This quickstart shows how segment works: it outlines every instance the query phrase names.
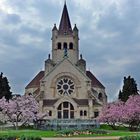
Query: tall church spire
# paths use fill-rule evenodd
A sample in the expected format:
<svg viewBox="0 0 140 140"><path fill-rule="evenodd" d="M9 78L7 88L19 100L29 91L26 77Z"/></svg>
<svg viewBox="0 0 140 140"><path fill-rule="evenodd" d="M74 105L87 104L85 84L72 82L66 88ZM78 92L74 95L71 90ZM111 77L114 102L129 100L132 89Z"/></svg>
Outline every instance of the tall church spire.
<svg viewBox="0 0 140 140"><path fill-rule="evenodd" d="M71 35L72 33L71 23L70 20L67 8L66 3L67 2L65 2L63 10L61 19L59 27L59 34L64 35Z"/></svg>

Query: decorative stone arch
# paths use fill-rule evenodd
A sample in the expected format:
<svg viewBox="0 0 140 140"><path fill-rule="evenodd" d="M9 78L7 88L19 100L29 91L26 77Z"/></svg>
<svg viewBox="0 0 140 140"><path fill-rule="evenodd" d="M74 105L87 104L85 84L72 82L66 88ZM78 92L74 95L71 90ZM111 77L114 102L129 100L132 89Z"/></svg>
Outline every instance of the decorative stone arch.
<svg viewBox="0 0 140 140"><path fill-rule="evenodd" d="M75 112L77 109L77 105L72 99L68 98L62 98L56 102L55 105L54 105L57 111L57 118L60 119L71 119L75 118Z"/></svg>
<svg viewBox="0 0 140 140"><path fill-rule="evenodd" d="M56 108L58 107L60 103L65 102L70 102L74 107L74 109L77 109L77 103L72 99L68 97L63 97L65 98L60 98L54 105L55 109Z"/></svg>
<svg viewBox="0 0 140 140"><path fill-rule="evenodd" d="M76 87L80 86L81 83L76 75L73 74L68 72L63 72L58 74L52 79L51 86L53 88L55 88L56 85L58 80L59 80L64 77L66 77L72 79L75 84Z"/></svg>

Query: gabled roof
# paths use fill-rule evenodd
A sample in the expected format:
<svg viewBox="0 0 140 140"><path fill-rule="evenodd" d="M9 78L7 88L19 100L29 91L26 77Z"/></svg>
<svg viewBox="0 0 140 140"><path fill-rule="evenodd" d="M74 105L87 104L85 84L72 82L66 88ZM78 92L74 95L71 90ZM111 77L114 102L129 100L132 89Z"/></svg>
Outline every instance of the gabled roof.
<svg viewBox="0 0 140 140"><path fill-rule="evenodd" d="M65 35L71 35L72 34L72 30L69 16L66 4L65 2L64 6L61 19L59 27L59 34L63 35L67 34Z"/></svg>
<svg viewBox="0 0 140 140"><path fill-rule="evenodd" d="M58 99L45 99L47 100L43 100L43 106L52 106L56 103Z"/></svg>
<svg viewBox="0 0 140 140"><path fill-rule="evenodd" d="M79 99L73 98L73 99L78 105L83 106L87 106L88 104L88 99Z"/></svg>
<svg viewBox="0 0 140 140"><path fill-rule="evenodd" d="M102 84L90 71L86 71L86 75L88 76L91 81L92 87L97 87L105 89L105 88Z"/></svg>
<svg viewBox="0 0 140 140"><path fill-rule="evenodd" d="M52 70L46 75L45 75L44 79L51 73L62 63L64 63L62 62L66 60L77 70L88 80L90 80L89 76L88 78L87 75L83 72L81 71L83 70L81 70L68 59L68 57L64 57L60 62L56 64Z"/></svg>
<svg viewBox="0 0 140 140"><path fill-rule="evenodd" d="M80 106L88 106L89 104L89 103L88 99L79 99L73 98L74 101ZM93 105L101 105L101 104L97 102L97 101L93 99Z"/></svg>
<svg viewBox="0 0 140 140"><path fill-rule="evenodd" d="M40 71L35 77L25 88L25 89L30 88L39 87L40 85L40 81L44 76L44 71Z"/></svg>

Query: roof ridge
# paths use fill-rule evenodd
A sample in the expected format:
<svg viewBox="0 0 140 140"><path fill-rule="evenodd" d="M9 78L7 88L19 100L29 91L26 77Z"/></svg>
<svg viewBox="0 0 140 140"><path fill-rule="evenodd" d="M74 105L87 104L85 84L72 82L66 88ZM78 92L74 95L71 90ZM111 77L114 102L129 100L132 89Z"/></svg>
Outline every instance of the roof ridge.
<svg viewBox="0 0 140 140"><path fill-rule="evenodd" d="M24 88L26 89L34 86L36 86L40 83L37 83L42 79L44 75L44 71L39 71L41 72L38 72L28 85Z"/></svg>
<svg viewBox="0 0 140 140"><path fill-rule="evenodd" d="M102 88L105 88L103 84L96 78L92 72L88 70L87 72L86 70L86 74L92 81L92 85L94 86L98 86Z"/></svg>

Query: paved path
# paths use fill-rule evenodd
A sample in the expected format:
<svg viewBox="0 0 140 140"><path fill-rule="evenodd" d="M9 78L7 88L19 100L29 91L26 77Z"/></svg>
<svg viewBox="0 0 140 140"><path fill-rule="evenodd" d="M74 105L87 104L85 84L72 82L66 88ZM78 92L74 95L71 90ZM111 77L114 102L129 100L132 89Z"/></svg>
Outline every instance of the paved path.
<svg viewBox="0 0 140 140"><path fill-rule="evenodd" d="M70 139L70 137L66 138L60 137L62 138L41 138L44 140L119 140L120 137L118 136L107 136L103 137L87 137L75 138L71 137Z"/></svg>

